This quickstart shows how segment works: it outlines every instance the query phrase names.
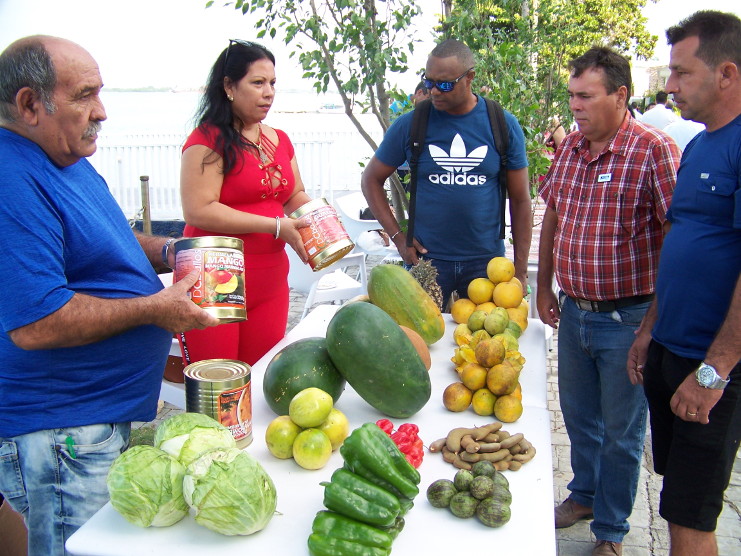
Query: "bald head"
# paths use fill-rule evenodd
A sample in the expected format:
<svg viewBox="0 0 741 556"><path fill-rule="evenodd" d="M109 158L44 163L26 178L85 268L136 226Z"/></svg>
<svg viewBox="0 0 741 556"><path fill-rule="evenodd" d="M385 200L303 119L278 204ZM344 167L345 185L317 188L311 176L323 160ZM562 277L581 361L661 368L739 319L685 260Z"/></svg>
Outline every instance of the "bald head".
<svg viewBox="0 0 741 556"><path fill-rule="evenodd" d="M90 54L78 44L62 38L39 35L19 39L6 48L0 55L0 124L38 144L58 165L67 166L86 156L90 156L95 150L95 141L101 123L106 117L99 95L102 83L97 64Z"/></svg>

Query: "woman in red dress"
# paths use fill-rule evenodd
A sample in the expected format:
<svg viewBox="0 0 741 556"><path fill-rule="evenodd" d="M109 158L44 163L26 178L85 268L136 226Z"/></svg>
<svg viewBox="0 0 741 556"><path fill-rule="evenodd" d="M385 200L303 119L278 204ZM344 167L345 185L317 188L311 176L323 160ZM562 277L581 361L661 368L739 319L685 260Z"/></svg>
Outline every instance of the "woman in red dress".
<svg viewBox="0 0 741 556"><path fill-rule="evenodd" d="M231 236L244 240L247 321L184 333L190 362L213 358L237 359L252 365L276 344L285 334L289 306L288 263L285 247L287 242L305 263L308 259L298 229L302 224L285 216L311 200L304 189L291 142L285 133L261 123L269 113L275 94L275 60L273 54L259 44L230 39L229 45L220 55L211 70L206 90L200 102L197 117L198 125L184 144L181 167L181 195L185 222L184 237L215 236Z"/></svg>

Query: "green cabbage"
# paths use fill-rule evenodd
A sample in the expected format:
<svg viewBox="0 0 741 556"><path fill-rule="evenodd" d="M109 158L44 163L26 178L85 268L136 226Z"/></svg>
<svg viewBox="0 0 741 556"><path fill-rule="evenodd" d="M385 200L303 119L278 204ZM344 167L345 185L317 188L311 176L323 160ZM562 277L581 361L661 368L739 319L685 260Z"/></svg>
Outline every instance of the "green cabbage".
<svg viewBox="0 0 741 556"><path fill-rule="evenodd" d="M268 524L276 509L276 491L272 480L256 459L245 452L234 449L217 449L205 453L187 467L183 485L183 493L196 522L214 531L227 535L249 535L261 530Z"/></svg>
<svg viewBox="0 0 741 556"><path fill-rule="evenodd" d="M122 453L112 464L107 477L107 483L110 499L113 506L127 521L142 527L162 527L171 525L181 520L188 512L188 506L184 499L182 490L185 467L170 455L159 449L146 445L137 445Z"/></svg>
<svg viewBox="0 0 741 556"><path fill-rule="evenodd" d="M207 415L196 413L181 413L167 419L155 431L154 446L163 450L174 457L184 465L188 465L204 452L218 448L236 448L236 443L231 432L223 425Z"/></svg>

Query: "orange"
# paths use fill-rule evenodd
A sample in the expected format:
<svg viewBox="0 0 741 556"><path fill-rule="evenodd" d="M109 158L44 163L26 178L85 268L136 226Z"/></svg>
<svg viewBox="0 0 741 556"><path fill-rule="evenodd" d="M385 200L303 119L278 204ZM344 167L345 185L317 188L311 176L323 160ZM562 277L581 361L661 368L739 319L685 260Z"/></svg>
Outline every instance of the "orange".
<svg viewBox="0 0 741 556"><path fill-rule="evenodd" d="M459 324L467 322L470 316L476 308L476 304L469 299L465 298L461 298L456 300L451 307L451 315L454 321Z"/></svg>
<svg viewBox="0 0 741 556"><path fill-rule="evenodd" d="M469 299L477 305L492 300L492 295L494 288L494 284L487 278L475 278L469 283L467 291Z"/></svg>
<svg viewBox="0 0 741 556"><path fill-rule="evenodd" d="M493 311L488 314L484 322L484 329L492 336L503 332L507 327L509 320L507 310L501 307L496 307Z"/></svg>
<svg viewBox="0 0 741 556"><path fill-rule="evenodd" d="M476 310L485 311L483 312L490 313L494 308L495 310L496 306L492 301L487 301L476 306Z"/></svg>
<svg viewBox="0 0 741 556"><path fill-rule="evenodd" d="M509 308L514 308L519 306L523 299L522 287L515 283L509 282L501 282L496 285L493 291L492 297L495 304L500 307Z"/></svg>
<svg viewBox="0 0 741 556"><path fill-rule="evenodd" d="M521 401L522 401L522 391L521 384L518 382L517 386L513 392L512 392L511 396L515 397Z"/></svg>
<svg viewBox="0 0 741 556"><path fill-rule="evenodd" d="M461 382L455 382L446 387L443 394L443 403L446 409L453 412L462 412L470 406L472 399L472 392Z"/></svg>
<svg viewBox="0 0 741 556"><path fill-rule="evenodd" d="M308 428L299 433L293 443L292 450L294 460L302 467L306 469L313 470L322 468L330 458L332 451L332 445L328 436L322 431L316 428Z"/></svg>
<svg viewBox="0 0 741 556"><path fill-rule="evenodd" d="M487 316L487 312L476 310L469 316L467 323L468 328L473 332L480 330L484 327L484 322Z"/></svg>
<svg viewBox="0 0 741 556"><path fill-rule="evenodd" d="M467 362L462 367L460 375L462 382L466 387L473 391L475 391L485 387L488 369L476 363Z"/></svg>
<svg viewBox="0 0 741 556"><path fill-rule="evenodd" d="M507 282L513 278L515 271L514 263L506 257L496 257L491 259L487 265L487 275L490 281L496 284L502 282Z"/></svg>
<svg viewBox="0 0 741 556"><path fill-rule="evenodd" d="M479 415L486 416L493 414L496 400L496 396L487 389L486 388L482 388L474 392L472 399L472 407L475 413Z"/></svg>
<svg viewBox="0 0 741 556"><path fill-rule="evenodd" d="M504 423L510 423L519 419L523 412L523 407L521 401L513 395L506 395L498 397L494 406L494 414L498 420Z"/></svg>
<svg viewBox="0 0 741 556"><path fill-rule="evenodd" d="M489 368L502 362L506 354L506 351L503 343L495 339L487 339L479 342L475 348L475 357L477 362L484 367Z"/></svg>
<svg viewBox="0 0 741 556"><path fill-rule="evenodd" d="M519 375L517 371L513 369L510 365L498 364L490 368L487 374L486 385L489 390L494 394L498 396L502 396L510 394L516 389L518 382Z"/></svg>

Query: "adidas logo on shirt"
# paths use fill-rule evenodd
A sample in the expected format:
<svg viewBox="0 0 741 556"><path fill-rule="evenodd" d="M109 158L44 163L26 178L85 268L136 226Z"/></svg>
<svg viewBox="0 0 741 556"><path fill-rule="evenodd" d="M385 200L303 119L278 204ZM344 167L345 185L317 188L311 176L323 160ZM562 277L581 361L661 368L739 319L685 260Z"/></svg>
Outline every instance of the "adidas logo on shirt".
<svg viewBox="0 0 741 556"><path fill-rule="evenodd" d="M466 153L466 147L460 134L456 134L452 141L449 154L439 147L429 144L429 151L432 158L447 173L429 174L429 181L434 184L451 185L483 185L486 181L486 175L468 173L480 165L486 156L488 149L486 145L473 149L470 153Z"/></svg>

